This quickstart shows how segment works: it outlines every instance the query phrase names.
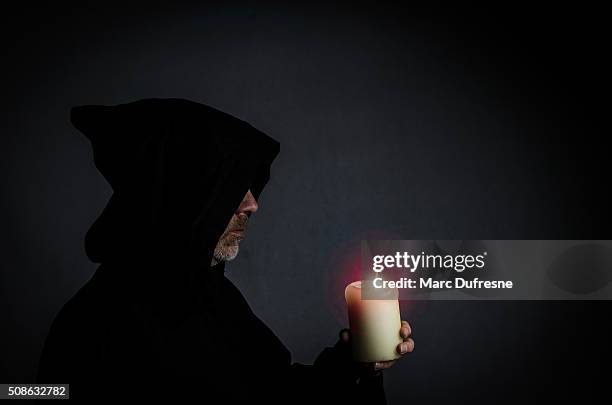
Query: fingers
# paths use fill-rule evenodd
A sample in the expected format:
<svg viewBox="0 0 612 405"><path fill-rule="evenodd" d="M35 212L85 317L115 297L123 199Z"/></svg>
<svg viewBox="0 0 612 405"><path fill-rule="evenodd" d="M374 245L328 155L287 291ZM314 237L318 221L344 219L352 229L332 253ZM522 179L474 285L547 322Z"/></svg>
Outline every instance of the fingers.
<svg viewBox="0 0 612 405"><path fill-rule="evenodd" d="M407 321L402 321L401 324L400 332L400 336L405 340L409 338L412 333L411 327Z"/></svg>
<svg viewBox="0 0 612 405"><path fill-rule="evenodd" d="M410 337L412 333L411 327L407 321L401 321L400 335L404 341L398 345L396 349L398 353L402 355L413 351L415 346L414 340ZM392 360L390 361L385 361L363 364L370 373L377 373L393 366L397 360ZM350 333L348 329L343 329L340 333L340 338L347 342L350 337ZM343 339L346 334L346 340Z"/></svg>
<svg viewBox="0 0 612 405"><path fill-rule="evenodd" d="M378 362L374 363L374 371L378 371L386 369L391 367L395 364L395 360L391 360L393 361L388 361Z"/></svg>
<svg viewBox="0 0 612 405"><path fill-rule="evenodd" d="M414 345L414 340L410 338L407 339L407 340L401 343L397 346L397 352L400 354L411 353L414 349L415 343Z"/></svg>
<svg viewBox="0 0 612 405"><path fill-rule="evenodd" d="M339 333L339 337L342 342L347 343L350 339L350 330L346 328L343 328Z"/></svg>

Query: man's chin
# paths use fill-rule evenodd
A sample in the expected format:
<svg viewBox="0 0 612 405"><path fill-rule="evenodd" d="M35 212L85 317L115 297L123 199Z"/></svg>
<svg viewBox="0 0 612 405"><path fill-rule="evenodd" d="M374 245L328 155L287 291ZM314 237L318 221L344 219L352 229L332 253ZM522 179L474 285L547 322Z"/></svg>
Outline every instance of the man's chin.
<svg viewBox="0 0 612 405"><path fill-rule="evenodd" d="M234 260L237 256L239 252L239 247L240 246L236 245L232 247L227 247L217 254L215 254L215 259L218 261L230 261Z"/></svg>

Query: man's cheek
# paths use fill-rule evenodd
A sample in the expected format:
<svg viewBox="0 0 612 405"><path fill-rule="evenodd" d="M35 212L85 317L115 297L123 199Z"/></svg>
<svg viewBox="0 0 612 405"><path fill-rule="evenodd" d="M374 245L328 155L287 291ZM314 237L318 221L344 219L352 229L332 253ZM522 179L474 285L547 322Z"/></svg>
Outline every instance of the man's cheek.
<svg viewBox="0 0 612 405"><path fill-rule="evenodd" d="M224 243L224 245L228 246L232 246L237 244L238 240L238 237L232 234L230 234L225 238Z"/></svg>

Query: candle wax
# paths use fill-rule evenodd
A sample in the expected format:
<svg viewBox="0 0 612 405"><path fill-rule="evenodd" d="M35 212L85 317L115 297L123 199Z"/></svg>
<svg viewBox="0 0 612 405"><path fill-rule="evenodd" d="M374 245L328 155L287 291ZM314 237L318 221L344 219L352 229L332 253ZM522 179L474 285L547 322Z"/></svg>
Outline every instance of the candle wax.
<svg viewBox="0 0 612 405"><path fill-rule="evenodd" d="M345 290L345 296L347 304L351 336L353 357L356 361L365 362L377 362L397 359L402 356L397 352L397 345L403 341L400 335L401 321L397 290L389 290L385 296L390 299L361 300L361 281L357 281L348 285Z"/></svg>

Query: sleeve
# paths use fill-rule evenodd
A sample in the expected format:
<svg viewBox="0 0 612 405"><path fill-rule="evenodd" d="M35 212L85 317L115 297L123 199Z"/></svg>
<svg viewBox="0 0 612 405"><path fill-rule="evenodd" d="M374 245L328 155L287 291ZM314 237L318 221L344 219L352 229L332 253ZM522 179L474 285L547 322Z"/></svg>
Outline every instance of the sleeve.
<svg viewBox="0 0 612 405"><path fill-rule="evenodd" d="M339 341L332 347L325 348L319 355L312 366L295 363L291 365L291 377L293 387L302 393L304 402L315 403L334 403L341 404L346 403L375 405L386 404L386 399L383 382L383 372L379 371L375 374L367 375L360 371L357 363L352 360L350 353L350 346Z"/></svg>

